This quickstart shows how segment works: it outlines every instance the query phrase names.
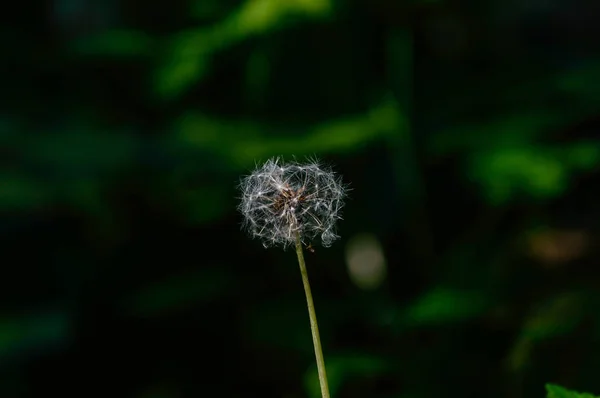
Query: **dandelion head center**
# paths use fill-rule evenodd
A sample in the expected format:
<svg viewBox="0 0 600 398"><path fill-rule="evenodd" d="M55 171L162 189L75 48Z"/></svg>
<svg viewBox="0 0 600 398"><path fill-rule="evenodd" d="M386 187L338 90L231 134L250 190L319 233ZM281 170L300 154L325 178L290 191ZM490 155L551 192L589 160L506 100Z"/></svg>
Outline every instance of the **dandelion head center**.
<svg viewBox="0 0 600 398"><path fill-rule="evenodd" d="M293 222L298 223L299 221L296 217L296 211L299 210L303 203L307 198L301 193L302 189L295 190L291 188L284 188L278 192L273 201L273 206L275 211L280 215L284 215L285 213L289 213L289 215L294 217Z"/></svg>

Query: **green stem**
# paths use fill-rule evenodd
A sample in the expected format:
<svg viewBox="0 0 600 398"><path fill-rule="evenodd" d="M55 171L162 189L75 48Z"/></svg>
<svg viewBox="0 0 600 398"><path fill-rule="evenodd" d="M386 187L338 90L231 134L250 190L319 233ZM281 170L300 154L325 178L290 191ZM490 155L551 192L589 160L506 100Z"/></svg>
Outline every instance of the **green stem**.
<svg viewBox="0 0 600 398"><path fill-rule="evenodd" d="M326 374L325 365L320 339L316 314L315 310L305 262L303 252L302 243L299 234L296 234L296 251L300 268L305 293L307 302L311 328L313 342L317 365L319 381L321 389L322 398L330 398L330 397Z"/></svg>

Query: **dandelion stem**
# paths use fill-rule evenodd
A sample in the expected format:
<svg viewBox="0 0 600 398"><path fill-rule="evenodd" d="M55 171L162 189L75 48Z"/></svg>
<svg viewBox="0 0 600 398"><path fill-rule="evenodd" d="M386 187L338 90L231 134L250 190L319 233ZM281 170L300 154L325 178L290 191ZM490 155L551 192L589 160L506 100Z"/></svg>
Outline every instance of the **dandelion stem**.
<svg viewBox="0 0 600 398"><path fill-rule="evenodd" d="M299 233L296 233L295 242L296 251L300 268L304 289L306 297L309 315L313 342L317 365L319 381L321 390L322 398L330 398L329 390L327 381L325 365L320 339L316 314L315 310L304 257L302 244Z"/></svg>

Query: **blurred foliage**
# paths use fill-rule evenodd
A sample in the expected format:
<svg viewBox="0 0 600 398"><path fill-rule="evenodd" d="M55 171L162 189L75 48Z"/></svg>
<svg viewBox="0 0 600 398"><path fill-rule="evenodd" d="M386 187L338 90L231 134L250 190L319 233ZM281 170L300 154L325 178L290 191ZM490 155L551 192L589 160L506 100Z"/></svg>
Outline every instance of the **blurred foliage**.
<svg viewBox="0 0 600 398"><path fill-rule="evenodd" d="M327 373L331 396L338 396L342 385L346 381L354 377L373 377L383 373L388 372L394 368L391 361L385 359L380 356L356 353L340 355L327 358ZM318 379L318 374L316 364L307 371L305 378L305 387L308 392L310 397L318 398L322 396Z"/></svg>
<svg viewBox="0 0 600 398"><path fill-rule="evenodd" d="M417 299L417 302L408 307L405 316L405 322L413 327L440 324L446 324L452 322L458 322L475 317L483 312L486 308L487 297L483 294L463 290L434 288Z"/></svg>
<svg viewBox="0 0 600 398"><path fill-rule="evenodd" d="M594 395L585 393L577 393L566 389L556 385L546 384L547 396L549 398L594 398Z"/></svg>
<svg viewBox="0 0 600 398"><path fill-rule="evenodd" d="M352 189L340 228L341 243L306 254L333 397L427 397L448 396L539 397L545 383L549 397L590 396L565 390L560 384L600 392L600 326L597 264L600 217L600 83L598 6L592 2L532 2L280 0L181 0L170 2L56 0L36 14L27 3L14 5L23 12L4 26L3 106L0 115L0 226L4 264L0 276L0 397L69 396L178 397L319 397L319 388L303 294L292 252L265 249L239 231L236 184L256 163L275 155L290 157L318 156L341 173ZM366 235L372 244L351 247Z"/></svg>

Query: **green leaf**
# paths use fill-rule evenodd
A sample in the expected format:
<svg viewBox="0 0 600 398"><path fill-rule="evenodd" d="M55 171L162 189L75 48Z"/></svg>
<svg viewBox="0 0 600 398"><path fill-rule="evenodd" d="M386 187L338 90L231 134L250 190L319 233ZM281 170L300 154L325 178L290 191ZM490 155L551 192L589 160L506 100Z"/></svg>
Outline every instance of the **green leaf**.
<svg viewBox="0 0 600 398"><path fill-rule="evenodd" d="M502 148L492 149L473 156L471 166L469 171L471 179L478 182L489 201L494 204L504 204L520 194L535 198L544 198L553 197L563 192L566 188L568 181L567 165L553 151L529 145L524 147Z"/></svg>
<svg viewBox="0 0 600 398"><path fill-rule="evenodd" d="M284 156L294 155L299 156L308 155L325 151L330 152L342 152L361 147L369 143L384 140L389 142L402 140L406 137L407 125L405 116L397 103L390 99L385 99L363 114L332 120L306 127L303 134L282 130L278 127L251 122L233 122L229 120L219 119L196 113L190 113L182 116L175 124L172 130L176 131L174 144L213 152L228 158L234 164L245 167L254 163L258 159L265 158L276 154Z"/></svg>
<svg viewBox="0 0 600 398"><path fill-rule="evenodd" d="M600 163L600 147L594 142L579 142L565 147L542 146L531 143L525 145L505 146L492 147L475 153L470 157L469 178L480 185L483 193L492 204L505 204L516 197L523 196L535 199L543 199L555 197L563 193L567 188L572 174L581 171L585 171L595 167Z"/></svg>
<svg viewBox="0 0 600 398"><path fill-rule="evenodd" d="M174 56L157 71L155 78L154 85L156 93L162 98L167 99L171 99L176 97L180 94L193 83L199 80L209 71L210 61L206 55L201 53L186 57L178 56Z"/></svg>
<svg viewBox="0 0 600 398"><path fill-rule="evenodd" d="M297 0L284 2L276 0L255 0L251 1L247 1L227 21L229 25L238 29L245 35L249 35L255 33L262 33L271 30L289 21L287 17L297 15L312 18L316 18L328 16L332 10L332 5L330 0Z"/></svg>
<svg viewBox="0 0 600 398"><path fill-rule="evenodd" d="M268 33L289 23L289 16L299 16L305 19L311 19L329 16L332 10L332 6L329 0L299 0L282 2L277 0L254 0L246 2L239 8L221 21L208 28L194 29L178 34L172 42L168 57L163 64L156 72L153 83L156 94L163 99L168 100L174 99L184 92L193 84L204 78L210 70L214 54L252 36Z"/></svg>
<svg viewBox="0 0 600 398"><path fill-rule="evenodd" d="M488 301L483 293L474 291L468 291L446 288L437 288L428 292L422 296L413 304L408 308L404 316L404 322L410 326L437 324L460 321L472 318L480 314L487 308Z"/></svg>
<svg viewBox="0 0 600 398"><path fill-rule="evenodd" d="M586 393L580 393L573 391L571 391L557 385L550 384L546 384L547 398L598 398L592 394Z"/></svg>

